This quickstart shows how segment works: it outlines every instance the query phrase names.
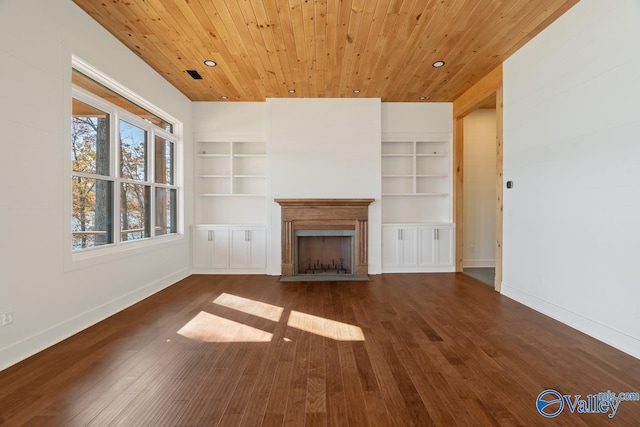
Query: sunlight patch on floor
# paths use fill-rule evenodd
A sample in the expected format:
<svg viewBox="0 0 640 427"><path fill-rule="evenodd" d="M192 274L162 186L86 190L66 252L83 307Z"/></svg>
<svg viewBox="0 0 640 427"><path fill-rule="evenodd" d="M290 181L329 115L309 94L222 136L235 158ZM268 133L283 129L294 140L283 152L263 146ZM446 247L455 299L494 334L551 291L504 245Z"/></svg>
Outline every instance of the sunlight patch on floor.
<svg viewBox="0 0 640 427"><path fill-rule="evenodd" d="M295 311L291 311L287 325L291 327L332 339L339 341L365 341L364 336L360 327L341 322L328 319L321 317Z"/></svg>
<svg viewBox="0 0 640 427"><path fill-rule="evenodd" d="M229 294L223 293L214 300L213 303L259 317L276 322L280 320L283 312L283 308L269 304Z"/></svg>
<svg viewBox="0 0 640 427"><path fill-rule="evenodd" d="M273 336L271 333L202 311L180 329L177 333L187 338L203 342L217 343L236 342L270 342Z"/></svg>

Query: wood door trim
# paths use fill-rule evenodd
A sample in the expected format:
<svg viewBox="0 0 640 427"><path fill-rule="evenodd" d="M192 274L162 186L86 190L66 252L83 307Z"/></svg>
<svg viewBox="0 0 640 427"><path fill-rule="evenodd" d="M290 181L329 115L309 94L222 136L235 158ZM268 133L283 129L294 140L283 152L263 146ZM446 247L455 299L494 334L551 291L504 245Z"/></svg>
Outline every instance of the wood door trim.
<svg viewBox="0 0 640 427"><path fill-rule="evenodd" d="M495 291L501 291L502 273L503 208L503 93L502 64L490 72L473 86L455 100L453 104L454 136L453 164L454 176L453 184L454 222L456 226L455 245L456 258L455 263L456 272L462 272L463 268L464 244L464 205L463 201L464 189L463 179L464 175L464 165L463 161L464 147L463 118L474 110L492 103L487 101L495 97L496 121L496 215L496 230L495 253L496 262L495 273Z"/></svg>

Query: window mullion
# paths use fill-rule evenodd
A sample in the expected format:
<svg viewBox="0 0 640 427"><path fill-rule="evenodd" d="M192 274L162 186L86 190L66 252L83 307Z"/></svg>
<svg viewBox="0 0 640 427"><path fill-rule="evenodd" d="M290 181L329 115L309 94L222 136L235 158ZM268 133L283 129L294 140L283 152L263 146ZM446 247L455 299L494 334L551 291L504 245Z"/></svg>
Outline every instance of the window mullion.
<svg viewBox="0 0 640 427"><path fill-rule="evenodd" d="M148 149L147 153L148 157L148 180L152 182L150 193L150 230L151 238L156 238L156 228L155 228L157 213L156 211L157 207L155 202L156 196L156 192L155 188L156 180L155 160L156 156L155 139L155 131L154 127L150 127L147 133L148 143Z"/></svg>
<svg viewBox="0 0 640 427"><path fill-rule="evenodd" d="M122 180L120 174L120 146L119 142L120 138L120 112L116 109L114 112L113 128L112 159L112 172L116 182L114 183L115 188L113 192L113 210L114 216L113 220L114 234L114 241L116 245L120 245L122 242L121 225L121 208L120 204L121 196L121 186Z"/></svg>

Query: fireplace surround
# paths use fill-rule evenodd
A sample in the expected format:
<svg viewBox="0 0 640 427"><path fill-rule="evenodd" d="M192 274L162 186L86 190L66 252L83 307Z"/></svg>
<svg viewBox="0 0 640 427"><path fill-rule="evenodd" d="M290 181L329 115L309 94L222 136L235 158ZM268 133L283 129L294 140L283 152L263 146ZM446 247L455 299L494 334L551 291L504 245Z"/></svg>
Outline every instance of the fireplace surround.
<svg viewBox="0 0 640 427"><path fill-rule="evenodd" d="M283 279L294 280L335 280L368 279L368 207L375 199L299 199L274 199L281 207L281 235L282 273ZM313 238L317 244L327 246L310 251L315 255L300 259L298 253L300 238L311 238L301 246L314 245ZM344 255L324 253L331 248L342 248ZM335 238L342 238L341 242L327 242ZM348 264L350 272L348 274L342 271ZM311 262L311 268L307 268Z"/></svg>

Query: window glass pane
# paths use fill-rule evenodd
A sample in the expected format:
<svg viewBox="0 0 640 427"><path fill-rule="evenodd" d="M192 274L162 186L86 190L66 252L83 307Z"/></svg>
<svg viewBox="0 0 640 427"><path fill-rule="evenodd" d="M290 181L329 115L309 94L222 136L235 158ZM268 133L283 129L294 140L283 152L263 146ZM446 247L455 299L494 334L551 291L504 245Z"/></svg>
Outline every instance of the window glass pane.
<svg viewBox="0 0 640 427"><path fill-rule="evenodd" d="M110 181L72 176L72 200L73 198L71 223L72 235L72 250L76 251L81 249L113 243L113 225L112 221L113 215L113 183Z"/></svg>
<svg viewBox="0 0 640 427"><path fill-rule="evenodd" d="M104 112L78 100L72 99L72 116L71 137L72 147L71 151L72 171L109 176L109 115Z"/></svg>
<svg viewBox="0 0 640 427"><path fill-rule="evenodd" d="M156 215L155 234L158 235L172 234L177 232L176 228L177 222L176 214L177 210L176 197L177 193L175 189L156 188Z"/></svg>
<svg viewBox="0 0 640 427"><path fill-rule="evenodd" d="M110 89L88 77L73 68L72 73L72 83L105 100L143 119L165 130L166 132L173 133L173 125L157 116L140 107L134 103Z"/></svg>
<svg viewBox="0 0 640 427"><path fill-rule="evenodd" d="M136 240L150 237L150 186L126 183L122 183L120 192L121 240L124 241Z"/></svg>
<svg viewBox="0 0 640 427"><path fill-rule="evenodd" d="M164 139L160 137L155 137L155 182L165 184L174 185L174 144L170 141Z"/></svg>
<svg viewBox="0 0 640 427"><path fill-rule="evenodd" d="M146 132L147 131L120 119L120 177L124 179L143 181L147 181L147 143Z"/></svg>

